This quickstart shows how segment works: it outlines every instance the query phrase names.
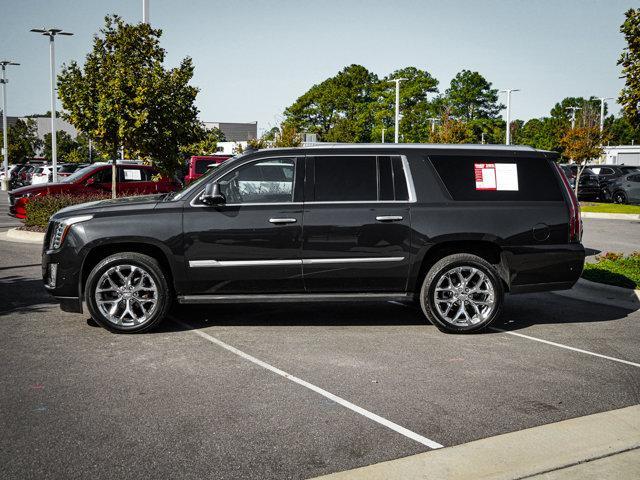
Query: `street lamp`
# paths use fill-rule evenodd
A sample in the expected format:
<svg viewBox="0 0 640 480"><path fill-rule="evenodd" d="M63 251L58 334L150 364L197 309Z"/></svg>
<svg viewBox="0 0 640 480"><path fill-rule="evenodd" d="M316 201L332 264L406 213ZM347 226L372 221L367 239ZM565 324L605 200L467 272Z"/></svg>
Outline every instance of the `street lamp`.
<svg viewBox="0 0 640 480"><path fill-rule="evenodd" d="M426 120L431 122L431 132L434 132L435 130L435 124L440 121L440 119L435 117L429 117L431 118L427 118Z"/></svg>
<svg viewBox="0 0 640 480"><path fill-rule="evenodd" d="M398 143L399 137L399 102L400 82L408 79L405 78L399 78L395 79L389 80L389 83L395 82L395 139L395 143Z"/></svg>
<svg viewBox="0 0 640 480"><path fill-rule="evenodd" d="M520 91L520 89L505 89L500 91L500 93L506 93L507 103L507 107L506 130L506 145L510 145L511 141L510 128L510 124L511 114L510 110L511 98L511 93L514 92Z"/></svg>
<svg viewBox="0 0 640 480"><path fill-rule="evenodd" d="M599 97L598 100L600 100L601 105L600 106L600 131L601 135L603 133L604 123L604 110L605 102L614 98L612 97Z"/></svg>
<svg viewBox="0 0 640 480"><path fill-rule="evenodd" d="M57 144L55 118L56 114L56 97L55 86L56 82L55 67L55 36L60 35L71 36L73 33L63 31L57 28L44 29L31 29L30 32L38 33L49 37L50 53L50 61L51 93L51 135L52 157L53 182L57 182Z"/></svg>
<svg viewBox="0 0 640 480"><path fill-rule="evenodd" d="M149 24L149 0L142 0L143 23L148 24Z"/></svg>
<svg viewBox="0 0 640 480"><path fill-rule="evenodd" d="M15 66L21 65L18 63L7 60L0 61L0 66L2 70L2 77L0 81L3 87L3 95L2 106L3 116L2 120L3 132L3 161L4 179L2 185L2 190L8 190L9 186L8 161L8 134L7 119L6 94L8 81L6 78L6 66L10 65Z"/></svg>
<svg viewBox="0 0 640 480"><path fill-rule="evenodd" d="M571 110L571 125L572 131L575 127L576 113L576 111L582 109L581 107L577 107L574 106L570 107L566 107L566 110Z"/></svg>

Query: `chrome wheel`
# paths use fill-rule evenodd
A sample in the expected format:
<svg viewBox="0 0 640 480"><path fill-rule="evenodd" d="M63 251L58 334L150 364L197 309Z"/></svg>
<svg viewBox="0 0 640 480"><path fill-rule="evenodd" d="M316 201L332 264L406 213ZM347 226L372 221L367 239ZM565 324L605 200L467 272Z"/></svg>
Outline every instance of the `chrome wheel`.
<svg viewBox="0 0 640 480"><path fill-rule="evenodd" d="M140 325L148 320L154 313L158 304L158 289L155 282L149 273L140 266L125 264L111 267L102 274L96 285L94 297L100 313L110 322L119 326L133 326Z"/></svg>
<svg viewBox="0 0 640 480"><path fill-rule="evenodd" d="M441 318L449 324L457 326L469 326L477 324L488 319L494 310L496 302L496 297L493 284L489 277L480 269L469 266L463 266L450 269L440 276L433 292L433 302Z"/></svg>

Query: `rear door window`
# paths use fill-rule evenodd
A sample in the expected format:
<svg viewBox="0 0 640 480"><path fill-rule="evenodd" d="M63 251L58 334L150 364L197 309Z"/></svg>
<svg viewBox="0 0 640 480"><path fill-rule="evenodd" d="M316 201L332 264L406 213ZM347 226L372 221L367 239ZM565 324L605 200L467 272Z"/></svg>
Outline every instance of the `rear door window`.
<svg viewBox="0 0 640 480"><path fill-rule="evenodd" d="M447 156L443 155L428 157L454 200L469 201L562 201L563 197L558 180L550 162L546 159L530 158L499 158L464 156ZM486 185L479 180L478 171L485 167L490 173L492 168L499 172L505 172L504 189L500 185L500 179L497 180L498 186L488 181Z"/></svg>
<svg viewBox="0 0 640 480"><path fill-rule="evenodd" d="M322 202L376 201L378 200L378 189L377 160L375 156L319 156L314 158L315 170L315 201Z"/></svg>

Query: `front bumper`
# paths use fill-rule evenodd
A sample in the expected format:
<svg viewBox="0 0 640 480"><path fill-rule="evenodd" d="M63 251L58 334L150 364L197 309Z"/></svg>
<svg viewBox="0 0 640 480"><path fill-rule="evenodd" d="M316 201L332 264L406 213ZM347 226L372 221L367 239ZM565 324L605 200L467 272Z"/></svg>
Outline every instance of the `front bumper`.
<svg viewBox="0 0 640 480"><path fill-rule="evenodd" d="M53 251L47 249L51 233L49 230L45 237L44 246L42 256L42 276L45 290L59 302L62 310L70 312L83 313L80 285L80 277L82 269L82 259L71 245L65 246L61 249ZM68 244L74 244L70 240Z"/></svg>

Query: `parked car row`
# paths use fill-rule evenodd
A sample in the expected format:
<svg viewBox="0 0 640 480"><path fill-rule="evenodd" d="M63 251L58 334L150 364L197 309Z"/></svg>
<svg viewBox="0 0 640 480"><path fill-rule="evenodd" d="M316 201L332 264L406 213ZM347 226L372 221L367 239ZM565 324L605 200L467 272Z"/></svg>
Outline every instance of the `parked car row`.
<svg viewBox="0 0 640 480"><path fill-rule="evenodd" d="M59 182L31 185L15 189L9 192L10 214L19 218L26 218L26 206L31 198L44 195L66 194L79 195L111 192L112 184L112 165L107 163L99 163L90 165L77 170ZM159 173L154 167L136 164L117 164L116 187L117 195L140 195L171 192L179 188L181 184L176 180L163 177L154 182L153 177Z"/></svg>
<svg viewBox="0 0 640 480"><path fill-rule="evenodd" d="M580 176L578 195L581 200L589 200L612 201L616 203L640 203L640 188L639 181L640 167L628 165L617 165L604 164L600 165L586 165ZM561 168L567 177L571 187L575 189L575 182L578 171L578 166L574 164L560 164Z"/></svg>

